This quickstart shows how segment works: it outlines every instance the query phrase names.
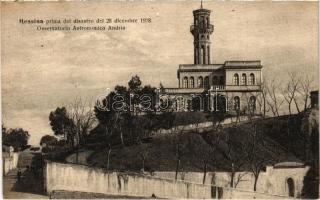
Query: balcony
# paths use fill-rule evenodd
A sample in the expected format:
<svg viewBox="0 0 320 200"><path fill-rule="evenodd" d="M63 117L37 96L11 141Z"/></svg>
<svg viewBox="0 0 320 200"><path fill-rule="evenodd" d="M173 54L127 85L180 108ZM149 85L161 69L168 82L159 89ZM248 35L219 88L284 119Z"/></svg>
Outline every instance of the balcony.
<svg viewBox="0 0 320 200"><path fill-rule="evenodd" d="M194 26L196 25L191 25L190 27L190 31L194 36L194 33L209 33L211 34L213 32L214 28L214 26L210 24L208 26L201 24L203 25Z"/></svg>
<svg viewBox="0 0 320 200"><path fill-rule="evenodd" d="M256 91L260 91L261 89L260 85L211 85L209 90L212 92L228 92L237 91L241 92L252 91L252 92ZM169 94L197 94L201 93L205 91L205 88L165 88L164 91L164 93Z"/></svg>
<svg viewBox="0 0 320 200"><path fill-rule="evenodd" d="M225 85L212 85L210 89L210 90L217 91L224 91L225 89Z"/></svg>
<svg viewBox="0 0 320 200"><path fill-rule="evenodd" d="M259 91L261 90L261 86L259 85L227 85L225 87L227 92L228 91Z"/></svg>
<svg viewBox="0 0 320 200"><path fill-rule="evenodd" d="M165 88L164 91L164 93L169 94L187 94L198 93L202 93L204 90L204 88Z"/></svg>
<svg viewBox="0 0 320 200"><path fill-rule="evenodd" d="M211 91L238 91L242 92L249 91L260 91L261 89L260 85L212 85L210 88Z"/></svg>

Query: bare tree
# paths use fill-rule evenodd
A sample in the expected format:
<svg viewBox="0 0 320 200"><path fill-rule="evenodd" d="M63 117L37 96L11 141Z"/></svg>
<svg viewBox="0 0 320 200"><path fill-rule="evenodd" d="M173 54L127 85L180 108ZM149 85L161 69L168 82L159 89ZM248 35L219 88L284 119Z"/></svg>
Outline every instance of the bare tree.
<svg viewBox="0 0 320 200"><path fill-rule="evenodd" d="M128 125L127 126L127 121L128 121L126 117L127 117L126 114L128 113L120 112L115 112L113 116L112 117L112 121L113 125L111 125L107 131L109 131L109 136L115 132L120 134L120 138L121 144L124 148L125 145L124 140L124 133L125 129Z"/></svg>
<svg viewBox="0 0 320 200"><path fill-rule="evenodd" d="M145 162L149 155L149 152L146 146L143 150L142 154L141 152L142 164L142 172L146 171L145 170Z"/></svg>
<svg viewBox="0 0 320 200"><path fill-rule="evenodd" d="M181 166L181 160L186 147L183 141L182 137L184 133L184 126L179 126L177 125L173 127L174 139L174 145L175 155L177 160L176 161L176 169L175 178L177 181L178 177L178 174L180 170ZM175 122L176 121L180 122L179 121L185 120L186 116L182 115L180 116L175 118Z"/></svg>
<svg viewBox="0 0 320 200"><path fill-rule="evenodd" d="M207 172L209 161L210 156L212 156L214 152L211 148L207 149L204 149L204 151L202 155L203 157L202 156L203 166L203 184L205 184Z"/></svg>
<svg viewBox="0 0 320 200"><path fill-rule="evenodd" d="M203 165L204 163L203 170L203 184L205 184L206 180L207 170L209 163L209 162L213 161L214 164L216 161L216 153L221 140L221 136L220 131L219 132L220 127L216 127L218 128L211 131L211 133L203 134L202 135L203 139L209 144L210 148L204 152L203 157Z"/></svg>
<svg viewBox="0 0 320 200"><path fill-rule="evenodd" d="M283 100L279 98L278 89L278 85L275 80L272 80L268 86L267 85L267 90L269 98L267 98L267 103L271 110L274 116L279 116L279 112L280 108L284 101L285 100Z"/></svg>
<svg viewBox="0 0 320 200"><path fill-rule="evenodd" d="M212 123L212 130L209 132L205 132L200 134L201 136L206 142L210 147L203 155L203 165L204 163L203 172L203 184L205 184L208 165L210 161L216 162L215 156L221 139L221 130L222 126L221 124L225 118L226 117L225 113L221 112L212 112L207 115L207 117Z"/></svg>
<svg viewBox="0 0 320 200"><path fill-rule="evenodd" d="M93 111L92 112L92 107L87 100L83 100L82 98L77 98L69 105L68 114L71 119L72 119L75 125L75 131L77 139L81 141L82 142L84 142L84 138L88 133L91 128L92 128L95 121L95 117Z"/></svg>
<svg viewBox="0 0 320 200"><path fill-rule="evenodd" d="M244 142L240 142L240 144L235 146L242 147L236 151L240 151L244 153L244 162L243 164L240 160L240 164L247 165L254 176L254 192L255 190L256 192L258 179L261 171L273 158L272 159L272 154L269 154L269 152L273 152L275 155L274 148L275 147L270 146L269 147L267 142L266 142L264 137L262 137L262 129L258 127L260 121L259 120L255 120L251 117L250 116L248 125L247 126L243 126L241 127L245 133L247 133L248 137L247 141Z"/></svg>
<svg viewBox="0 0 320 200"><path fill-rule="evenodd" d="M74 126L74 134L76 138L76 148L77 152L76 157L76 161L78 164L78 152L79 146L85 143L85 138L88 134L89 132L92 128L95 121L95 117L93 111L92 112L92 107L87 100L83 100L82 98L76 98L73 102L69 104L68 108L68 115L70 119L72 119Z"/></svg>
<svg viewBox="0 0 320 200"><path fill-rule="evenodd" d="M210 149L208 153L205 155L204 160L203 183L205 183L206 179L207 170L208 164L210 160L213 161L214 165L216 165L216 153L221 140L222 134L221 136L222 123L226 118L226 113L222 112L217 112L213 111L208 114L207 117L212 123L212 131L204 134L201 134L202 138L210 145Z"/></svg>
<svg viewBox="0 0 320 200"><path fill-rule="evenodd" d="M236 187L235 182L235 176L236 172L240 170L241 168L245 163L245 161L239 153L243 151L241 143L239 144L238 145L236 141L233 141L230 135L231 134L224 133L225 137L224 141L227 147L226 149L227 151L226 152L222 151L220 152L224 152L222 154L226 159L228 167L230 170L230 187ZM242 177L238 177L238 183L240 181L239 179Z"/></svg>
<svg viewBox="0 0 320 200"><path fill-rule="evenodd" d="M262 116L265 117L266 117L266 114L270 109L267 108L267 100L268 90L266 81L264 81L261 83L260 94L259 96L258 94L257 102L259 105L260 109L262 109Z"/></svg>
<svg viewBox="0 0 320 200"><path fill-rule="evenodd" d="M236 172L240 170L245 163L245 160L239 152L243 152L245 150L241 142L240 144L237 140L233 140L232 133L227 132L222 134L225 136L223 142L226 150L220 150L221 154L225 157L226 162L225 166L230 170L230 187L232 188L237 186L237 185L241 180L242 176L238 176L237 182L235 182L235 178ZM242 110L242 112L247 114L248 119L252 124L254 119L253 117L256 115L256 107L257 95L253 93L249 93L244 95L245 103L244 101L244 106Z"/></svg>
<svg viewBox="0 0 320 200"><path fill-rule="evenodd" d="M124 147L125 145L124 141L124 137L123 132L126 125L125 123L125 119L124 119L123 115L122 115L118 113L115 115L117 115L117 119L119 119L115 122L119 122L117 124L119 132L120 132L120 137L122 146Z"/></svg>
<svg viewBox="0 0 320 200"><path fill-rule="evenodd" d="M265 141L268 139L263 136L262 132L263 130L261 126L259 129L259 120L257 121L250 121L250 125L243 127L243 131L244 131L248 134L248 138L246 142L241 143L244 155L245 163L247 165L254 176L254 186L253 188L255 192L257 189L257 184L260 173L265 166L270 163L279 162L277 155L279 153L275 149L274 145L272 143Z"/></svg>
<svg viewBox="0 0 320 200"><path fill-rule="evenodd" d="M242 179L249 173L247 172L242 172L244 173L239 173L236 178L234 182L234 188L236 188L240 182L245 181L245 179Z"/></svg>
<svg viewBox="0 0 320 200"><path fill-rule="evenodd" d="M301 80L300 84L301 86L301 90L298 91L302 97L303 99L304 109L305 111L308 107L308 102L310 95L311 90L311 86L313 82L313 78L311 78L307 75Z"/></svg>
<svg viewBox="0 0 320 200"><path fill-rule="evenodd" d="M291 109L292 102L294 102L296 106L297 111L300 112L300 110L297 102L297 98L296 96L299 90L300 80L296 75L295 73L290 73L289 77L289 81L286 84L282 91L282 94L284 98L288 105L288 109L290 116L292 113L292 107Z"/></svg>
<svg viewBox="0 0 320 200"><path fill-rule="evenodd" d="M180 170L181 166L181 158L182 158L185 146L184 142L183 144L182 136L183 132L183 128L175 132L175 150L176 160L176 167L175 180L179 179L178 178L178 174Z"/></svg>
<svg viewBox="0 0 320 200"><path fill-rule="evenodd" d="M253 130L248 130L249 136L249 141L243 144L242 143L243 147L246 161L250 167L250 169L254 176L254 191L256 191L257 183L260 173L265 163L266 159L266 157L262 155L259 155L260 152L258 150L259 140L257 135L256 126L254 124L252 128L249 128Z"/></svg>
<svg viewBox="0 0 320 200"><path fill-rule="evenodd" d="M109 142L108 146L107 159L107 171L109 174L110 162L110 156L112 149L112 147Z"/></svg>

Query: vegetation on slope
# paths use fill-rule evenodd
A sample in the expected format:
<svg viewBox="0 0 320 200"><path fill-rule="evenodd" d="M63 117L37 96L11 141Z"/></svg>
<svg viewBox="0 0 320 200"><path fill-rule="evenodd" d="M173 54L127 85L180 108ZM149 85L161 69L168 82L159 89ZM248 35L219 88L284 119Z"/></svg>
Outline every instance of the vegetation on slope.
<svg viewBox="0 0 320 200"><path fill-rule="evenodd" d="M319 111L317 108L313 108L295 115L290 115L274 118L263 120L260 123L265 135L271 138L286 149L286 151L289 151L301 160L306 162L310 162L314 158L318 158L319 152L318 147L319 149ZM314 154L316 155L309 155Z"/></svg>
<svg viewBox="0 0 320 200"><path fill-rule="evenodd" d="M169 134L153 136L152 142L112 149L110 156L110 161L109 170L123 170L138 171L143 168L143 160L144 162L144 169L148 171L175 171L179 155L181 160L180 170L187 171L204 171L205 166L208 170L231 170L230 162L232 160L241 162L241 166L238 170L248 170L248 163L244 162L249 152L245 152L245 148L252 146L252 139L250 133L251 123L241 124L235 126L227 127L220 130L215 130L199 134L194 132ZM284 161L299 161L295 156L287 151L276 142L267 136L263 132L259 132L259 142L255 148L255 154L265 158L265 164L273 164ZM88 164L101 167L107 167L107 160L108 148L97 151L88 158ZM177 148L179 148L180 154L178 153ZM234 159L230 158L231 153Z"/></svg>

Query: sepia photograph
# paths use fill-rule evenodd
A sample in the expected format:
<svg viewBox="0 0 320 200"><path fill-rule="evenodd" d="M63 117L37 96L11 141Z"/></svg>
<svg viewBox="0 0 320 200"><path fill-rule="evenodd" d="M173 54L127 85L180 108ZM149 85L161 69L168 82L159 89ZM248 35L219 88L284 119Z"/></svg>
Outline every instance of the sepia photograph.
<svg viewBox="0 0 320 200"><path fill-rule="evenodd" d="M319 199L319 193L319 1L267 1L161 0L147 1L141 0L123 1L112 0L106 1L1 1L1 97L2 153L2 199L9 199Z"/></svg>

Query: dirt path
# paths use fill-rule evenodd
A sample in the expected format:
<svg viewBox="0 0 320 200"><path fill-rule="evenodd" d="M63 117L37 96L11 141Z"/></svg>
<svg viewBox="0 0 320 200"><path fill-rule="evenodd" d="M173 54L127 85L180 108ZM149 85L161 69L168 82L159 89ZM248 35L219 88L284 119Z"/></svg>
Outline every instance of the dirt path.
<svg viewBox="0 0 320 200"><path fill-rule="evenodd" d="M13 170L3 177L3 197L7 199L49 199L45 196L43 187L44 187L41 167L42 166L38 164L41 163L41 154L32 152L27 150L19 153L18 169ZM20 181L18 181L17 172L19 168L21 171L21 176Z"/></svg>
<svg viewBox="0 0 320 200"><path fill-rule="evenodd" d="M35 186L38 184L33 181L37 181L30 177L30 174L23 171L23 174L21 178L21 182L19 183L18 184L17 175L17 170L14 170L10 172L3 178L3 198L8 199L48 199L48 197L44 195L38 194L35 193L37 192L30 192L27 187L30 187L31 185ZM23 180L28 180L26 185L25 186ZM32 189L37 190L37 187ZM25 191L22 190L25 189ZM36 184L31 184L34 183Z"/></svg>

